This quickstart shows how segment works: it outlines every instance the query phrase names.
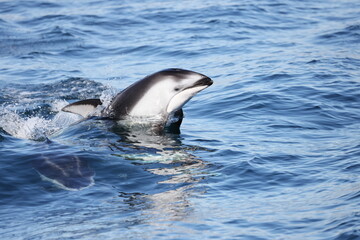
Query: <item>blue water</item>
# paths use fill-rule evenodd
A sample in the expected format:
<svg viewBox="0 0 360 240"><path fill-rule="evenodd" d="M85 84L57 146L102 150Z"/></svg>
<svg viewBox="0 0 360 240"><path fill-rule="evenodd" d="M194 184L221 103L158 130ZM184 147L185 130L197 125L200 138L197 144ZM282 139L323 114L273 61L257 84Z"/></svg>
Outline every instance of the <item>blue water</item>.
<svg viewBox="0 0 360 240"><path fill-rule="evenodd" d="M360 4L358 0L336 1L274 1L270 0L248 1L225 0L221 1L95 1L34 1L6 0L0 2L0 233L2 239L284 239L360 239ZM185 115L180 134L152 134L139 130L125 132L110 121L90 120L71 125L78 120L73 114L59 112L62 106L75 100L98 97L106 98L147 75L169 67L192 69L214 79L214 85L195 96L184 108ZM44 156L50 159L75 155L82 159L85 168L94 173L94 185L79 191L67 191L42 178L36 169L36 161Z"/></svg>

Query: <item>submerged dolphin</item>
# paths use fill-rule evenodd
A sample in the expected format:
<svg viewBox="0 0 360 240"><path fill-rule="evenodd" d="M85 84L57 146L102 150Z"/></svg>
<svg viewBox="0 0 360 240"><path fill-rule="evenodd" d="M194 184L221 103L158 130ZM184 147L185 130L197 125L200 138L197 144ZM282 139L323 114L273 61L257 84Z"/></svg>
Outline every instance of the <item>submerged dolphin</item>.
<svg viewBox="0 0 360 240"><path fill-rule="evenodd" d="M139 119L148 120L156 120L161 126L166 127L173 126L180 127L182 121L183 115L182 107L196 94L214 83L210 78L202 74L188 70L171 68L160 71L146 77L128 87L119 93L112 99L111 103L100 112L99 116L115 120ZM70 112L78 114L84 117L88 117L92 116L99 105L103 105L100 99L87 99L70 104L64 107L62 111Z"/></svg>
<svg viewBox="0 0 360 240"><path fill-rule="evenodd" d="M93 178L95 174L87 164L88 160L84 156L78 152L69 151L70 149L65 146L58 144L47 139L46 141L38 146L38 151L42 153L35 155L32 162L33 167L40 175L43 180L49 181L61 188L66 190L73 191L81 190L91 186L95 183Z"/></svg>

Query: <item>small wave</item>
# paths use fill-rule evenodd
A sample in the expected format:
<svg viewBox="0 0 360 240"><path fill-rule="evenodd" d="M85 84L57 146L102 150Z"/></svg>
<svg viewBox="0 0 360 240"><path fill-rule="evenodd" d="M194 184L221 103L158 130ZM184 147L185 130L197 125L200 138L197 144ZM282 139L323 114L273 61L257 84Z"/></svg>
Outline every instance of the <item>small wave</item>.
<svg viewBox="0 0 360 240"><path fill-rule="evenodd" d="M328 33L323 34L321 35L317 38L321 44L333 44L337 45L348 44L356 44L360 43L360 25L352 25L348 26L343 29Z"/></svg>
<svg viewBox="0 0 360 240"><path fill-rule="evenodd" d="M82 42L80 38L76 37L68 31L58 26L52 27L48 29L43 29L40 33L36 32L28 33L30 32L24 32L15 28L15 30L10 34L12 35L6 34L6 29L2 29L0 25L0 32L2 36L0 38L0 55L9 55L23 57L28 57L34 53L51 54L60 52L64 52L70 49L77 48Z"/></svg>

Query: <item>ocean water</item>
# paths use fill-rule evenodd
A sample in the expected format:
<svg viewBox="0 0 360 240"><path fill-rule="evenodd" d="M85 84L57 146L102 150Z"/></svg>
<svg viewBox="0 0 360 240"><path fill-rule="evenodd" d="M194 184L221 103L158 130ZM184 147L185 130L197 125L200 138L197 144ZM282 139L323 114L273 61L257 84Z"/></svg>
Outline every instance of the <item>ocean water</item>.
<svg viewBox="0 0 360 240"><path fill-rule="evenodd" d="M0 235L2 239L264 239L360 239L360 2L355 0L338 1L332 0L308 1L274 0L242 1L227 0L221 1L101 1L93 0L71 1L0 0ZM115 93L147 75L169 67L185 68L202 73L214 79L214 84L197 95L184 107L185 116L180 133L151 134L143 129L124 130L112 121L90 119L82 122L73 114L60 112L61 107L76 100L96 97L108 101ZM75 191L61 188L41 175L41 162L45 159L52 161L68 160L67 164L78 163L85 176L93 176L91 186Z"/></svg>

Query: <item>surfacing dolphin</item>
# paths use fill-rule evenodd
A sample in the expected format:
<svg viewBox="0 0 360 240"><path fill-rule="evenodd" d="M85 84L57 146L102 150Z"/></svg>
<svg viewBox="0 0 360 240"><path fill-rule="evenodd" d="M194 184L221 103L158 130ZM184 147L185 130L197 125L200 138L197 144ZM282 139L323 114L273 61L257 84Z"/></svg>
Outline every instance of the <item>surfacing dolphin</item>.
<svg viewBox="0 0 360 240"><path fill-rule="evenodd" d="M88 99L75 102L64 107L62 111L78 114L85 118L94 116L114 120L125 120L145 122L155 125L161 129L169 129L173 131L178 131L183 119L183 113L182 108L194 95L213 84L213 81L208 77L199 73L182 69L166 69L148 76L128 87L116 95L108 106L103 106L103 109L99 112L98 106L102 105L101 99ZM94 173L87 165L85 160L75 154L63 154L65 153L54 154L56 149L62 146L57 146L48 140L47 144L49 151L41 155L33 165L43 178L56 184L62 188L68 190L80 190L88 187L94 184Z"/></svg>
<svg viewBox="0 0 360 240"><path fill-rule="evenodd" d="M136 82L119 93L114 97L109 105L102 110L98 116L116 120L130 120L139 119L147 121L154 121L164 128L169 127L174 127L179 128L182 122L183 116L182 108L194 95L213 84L213 81L208 77L199 73L182 69L173 68L160 71L146 77ZM70 104L64 107L62 111L78 114L84 117L89 117L93 116L98 106L103 104L99 99L87 99Z"/></svg>

